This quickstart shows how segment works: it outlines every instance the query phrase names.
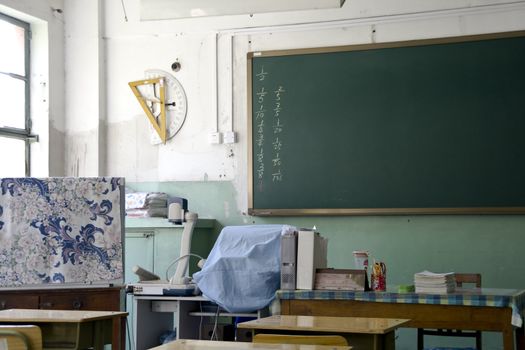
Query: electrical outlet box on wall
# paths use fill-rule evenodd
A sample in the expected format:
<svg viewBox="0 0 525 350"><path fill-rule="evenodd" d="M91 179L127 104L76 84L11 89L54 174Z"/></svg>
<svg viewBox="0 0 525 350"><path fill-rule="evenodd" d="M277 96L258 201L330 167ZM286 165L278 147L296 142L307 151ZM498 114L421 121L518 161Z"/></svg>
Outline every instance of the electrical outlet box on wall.
<svg viewBox="0 0 525 350"><path fill-rule="evenodd" d="M220 132L211 132L209 136L209 143L212 144L221 144L222 142L222 136Z"/></svg>
<svg viewBox="0 0 525 350"><path fill-rule="evenodd" d="M224 132L224 135L223 140L225 144L231 144L236 143L236 133L233 131L226 131L228 132Z"/></svg>

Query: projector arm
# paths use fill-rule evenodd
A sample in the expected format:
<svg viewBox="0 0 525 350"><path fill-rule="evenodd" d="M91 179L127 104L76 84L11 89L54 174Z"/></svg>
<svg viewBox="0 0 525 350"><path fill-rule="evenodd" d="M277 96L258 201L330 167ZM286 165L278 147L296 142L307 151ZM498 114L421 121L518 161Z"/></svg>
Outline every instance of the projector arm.
<svg viewBox="0 0 525 350"><path fill-rule="evenodd" d="M196 213L187 212L185 216L186 220L183 231L181 240L181 244L179 260L176 270L174 274L170 280L170 284L187 284L186 272L188 267L188 262L190 257L191 241L192 236L194 227L196 223L198 216Z"/></svg>
<svg viewBox="0 0 525 350"><path fill-rule="evenodd" d="M169 279L169 284L180 285L188 284L190 279L186 275L189 257L193 255L198 256L190 253L193 230L197 220L198 214L189 212L185 214L186 222L184 225L181 241L180 253L179 257L170 264L170 266L177 262L178 262L175 274ZM159 276L138 266L134 266L132 270L139 278L139 282L166 283L167 281L162 281ZM167 272L166 270L166 279L168 279Z"/></svg>

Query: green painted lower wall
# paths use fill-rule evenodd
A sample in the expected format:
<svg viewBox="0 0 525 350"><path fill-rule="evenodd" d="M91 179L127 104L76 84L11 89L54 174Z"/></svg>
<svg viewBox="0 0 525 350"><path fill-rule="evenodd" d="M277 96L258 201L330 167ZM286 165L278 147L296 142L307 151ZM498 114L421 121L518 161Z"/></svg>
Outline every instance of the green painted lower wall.
<svg viewBox="0 0 525 350"><path fill-rule="evenodd" d="M216 234L227 225L279 223L303 227L316 227L323 235L329 239L328 260L330 267L341 268L353 268L353 258L351 252L358 249L366 249L377 259L384 261L387 266L387 283L391 285L412 283L414 273L426 269L437 272L449 271L482 273L484 286L491 287L525 289L525 216L518 215L404 216L307 217L292 217L260 218L241 214L236 203L236 192L231 182L179 182L147 183L128 183L132 189L142 191L161 191L173 195L188 198L190 210L198 213L202 218L213 218L217 220ZM401 330L397 349L415 349L415 332L411 330ZM484 337L484 349L501 349L501 338L497 335L491 335L487 333Z"/></svg>

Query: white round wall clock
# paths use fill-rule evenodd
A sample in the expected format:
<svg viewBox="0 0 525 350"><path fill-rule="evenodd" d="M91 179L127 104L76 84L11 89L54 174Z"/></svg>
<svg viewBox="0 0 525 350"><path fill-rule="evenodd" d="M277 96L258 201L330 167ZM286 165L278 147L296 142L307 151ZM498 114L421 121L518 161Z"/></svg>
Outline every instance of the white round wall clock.
<svg viewBox="0 0 525 350"><path fill-rule="evenodd" d="M163 77L165 82L165 98L166 110L165 108L166 118L167 140L175 136L184 123L187 112L187 100L185 92L180 82L171 74L162 70L145 70L145 78L148 79ZM162 141L151 124L150 126L150 140L152 144L160 144ZM152 106L153 113L159 121L160 107L158 104ZM158 98L159 94L158 87L152 88L149 94L150 94Z"/></svg>

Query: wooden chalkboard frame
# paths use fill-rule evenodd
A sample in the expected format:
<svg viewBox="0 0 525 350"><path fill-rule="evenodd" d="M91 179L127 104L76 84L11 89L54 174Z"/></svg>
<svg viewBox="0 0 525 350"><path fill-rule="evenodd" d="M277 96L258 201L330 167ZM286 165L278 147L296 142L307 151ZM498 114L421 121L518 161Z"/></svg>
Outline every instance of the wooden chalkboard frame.
<svg viewBox="0 0 525 350"><path fill-rule="evenodd" d="M298 49L248 52L247 57L247 91L248 99L247 103L248 113L248 214L255 216L340 216L363 215L431 215L470 214L474 215L483 214L525 214L525 207L472 207L418 208L307 208L284 209L260 208L254 207L254 186L253 125L253 115L252 111L253 103L252 92L253 74L252 67L254 58L263 57L298 55L321 53L329 53L403 47L444 44L505 38L524 37L525 31L508 32L440 38L382 43Z"/></svg>

